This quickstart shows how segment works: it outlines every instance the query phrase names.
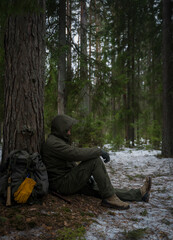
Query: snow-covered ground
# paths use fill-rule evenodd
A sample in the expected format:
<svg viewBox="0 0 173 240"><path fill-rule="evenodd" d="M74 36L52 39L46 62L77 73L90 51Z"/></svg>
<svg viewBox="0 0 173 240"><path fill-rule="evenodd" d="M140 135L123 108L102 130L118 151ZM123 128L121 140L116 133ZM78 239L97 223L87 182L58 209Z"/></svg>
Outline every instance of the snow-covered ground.
<svg viewBox="0 0 173 240"><path fill-rule="evenodd" d="M137 150L125 149L124 151L116 152L110 152L111 162L106 165L114 187L121 188L125 187L132 188L138 188L142 186L145 176L152 176L152 189L149 203L139 202L134 202L130 203L130 209L122 211L112 210L109 209L97 218L95 223L92 224L88 230L85 236L87 240L111 240L134 239L138 239L129 234L138 233L142 231L144 232L144 236L139 239L151 239L151 240L168 239L173 240L173 159L170 158L166 159L160 159L155 156L161 153L158 151Z"/></svg>

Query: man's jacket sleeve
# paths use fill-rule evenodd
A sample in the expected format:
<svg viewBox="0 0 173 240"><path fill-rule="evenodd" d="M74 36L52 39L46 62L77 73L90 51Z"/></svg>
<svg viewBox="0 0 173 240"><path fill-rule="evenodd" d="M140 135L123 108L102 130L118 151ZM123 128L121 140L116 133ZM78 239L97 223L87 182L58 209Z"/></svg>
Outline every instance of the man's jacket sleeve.
<svg viewBox="0 0 173 240"><path fill-rule="evenodd" d="M58 141L57 145L55 142L54 145L52 147L52 154L56 156L60 159L68 161L85 161L90 160L96 158L97 158L101 155L101 151L100 149L96 147L90 148L80 148L72 146L67 144L62 141L61 145Z"/></svg>

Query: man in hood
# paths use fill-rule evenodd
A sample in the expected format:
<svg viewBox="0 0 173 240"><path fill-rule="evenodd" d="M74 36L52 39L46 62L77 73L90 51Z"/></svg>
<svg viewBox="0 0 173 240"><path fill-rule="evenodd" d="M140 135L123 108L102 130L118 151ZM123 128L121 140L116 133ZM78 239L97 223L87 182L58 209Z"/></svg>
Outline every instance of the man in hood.
<svg viewBox="0 0 173 240"><path fill-rule="evenodd" d="M47 168L50 189L59 193L67 195L73 194L81 192L85 194L87 190L88 183L92 176L96 184L98 196L102 197L102 205L108 207L119 209L128 209L129 205L126 201L148 201L151 187L151 177L146 178L144 185L139 189L114 189L112 185L106 169L101 157L103 158L105 163L111 161L108 153L101 149L96 147L90 148L80 148L70 145L69 140L71 133L71 129L73 125L78 121L66 115L57 115L53 120L51 126L51 133L48 137L43 147L43 160ZM77 166L76 162L80 162Z"/></svg>

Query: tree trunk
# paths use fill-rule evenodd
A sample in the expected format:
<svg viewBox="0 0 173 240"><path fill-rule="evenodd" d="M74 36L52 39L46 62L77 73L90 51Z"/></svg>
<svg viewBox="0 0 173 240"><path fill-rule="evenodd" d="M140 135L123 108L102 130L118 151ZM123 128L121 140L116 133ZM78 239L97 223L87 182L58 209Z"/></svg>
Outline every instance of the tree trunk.
<svg viewBox="0 0 173 240"><path fill-rule="evenodd" d="M9 17L4 41L5 53L5 67L6 65L5 82L4 120L3 137L3 143L2 160L4 162L9 152L15 149L27 150L29 152L40 152L42 144L44 140L44 118L43 113L44 79L44 44L45 22L45 17L43 13L45 6L45 1L39 1L41 5L41 12L28 13L18 16L14 15Z"/></svg>
<svg viewBox="0 0 173 240"><path fill-rule="evenodd" d="M133 148L134 146L135 134L135 130L134 126L135 122L135 65L134 48L135 48L134 45L134 31L132 31L132 44L131 61L131 94L130 92L131 96L131 121L130 125L131 123L130 133L130 137L132 144Z"/></svg>
<svg viewBox="0 0 173 240"><path fill-rule="evenodd" d="M90 82L92 81L92 58L91 60L92 56L92 23L93 9L92 11L93 5L93 0L90 1L89 12L89 75L88 77ZM92 87L90 83L89 91L89 107L90 111L92 107L92 98L91 93Z"/></svg>
<svg viewBox="0 0 173 240"><path fill-rule="evenodd" d="M85 113L85 115L89 113L89 87L88 82L87 63L87 15L86 6L86 2L85 0L81 0L81 52L80 71L80 75L81 83L83 86L82 93L82 104L81 109L82 107L82 113Z"/></svg>
<svg viewBox="0 0 173 240"><path fill-rule="evenodd" d="M66 72L66 35L65 31L66 27L66 1L64 0L60 0L59 5L59 48L60 54L59 58L58 81L58 113L60 114L64 114L65 108L65 90Z"/></svg>
<svg viewBox="0 0 173 240"><path fill-rule="evenodd" d="M127 103L126 101L127 107L127 119L126 138L127 144L130 148L132 142L132 145L134 145L133 130L132 123L133 125L133 82L132 65L132 60L131 62L132 56L132 47L131 34L132 36L131 29L131 20L132 19L128 19L128 51L127 68L127 76L128 80L127 89ZM129 13L129 18L130 18L131 15Z"/></svg>
<svg viewBox="0 0 173 240"><path fill-rule="evenodd" d="M111 60L111 75L112 73L111 82L111 87L112 89L111 94L112 92L111 97L111 109L112 125L112 135L113 139L115 139L117 135L116 126L115 118L116 112L116 105L115 94L117 86L116 83L116 76L115 61L115 57L116 53L118 56L119 52L119 48L117 51L117 53L115 48L116 44L115 39L113 36L111 41L112 43L112 51L111 55L112 53ZM117 41L119 44L119 37Z"/></svg>
<svg viewBox="0 0 173 240"><path fill-rule="evenodd" d="M173 60L172 29L172 22L171 18L172 14L172 4L171 0L163 0L163 126L162 147L162 155L166 157L173 157L173 77L172 73L173 65Z"/></svg>
<svg viewBox="0 0 173 240"><path fill-rule="evenodd" d="M126 138L127 142L128 145L133 147L134 146L135 130L134 126L135 120L134 112L135 106L135 98L134 94L135 90L135 59L134 54L135 48L134 37L135 32L134 27L135 22L134 21L134 12L133 5L131 8L131 5L129 9L128 22L128 47L128 51L127 70L127 76L128 80L127 91L127 134L126 132L127 140Z"/></svg>
<svg viewBox="0 0 173 240"><path fill-rule="evenodd" d="M98 0L95 0L95 12L96 10L95 17L95 24L96 26L95 33L96 31L95 36L96 34L95 41L96 41L95 44L96 48L95 53L96 58L95 73L95 80L97 86L98 84L98 87L101 83L100 77L99 66L98 68L101 58L101 52L100 39L99 32L101 28L100 26L101 18L100 20L99 16L98 12L97 12L100 7L100 2L99 4Z"/></svg>
<svg viewBox="0 0 173 240"><path fill-rule="evenodd" d="M2 138L2 122L0 122L0 145L2 141L1 142Z"/></svg>
<svg viewBox="0 0 173 240"><path fill-rule="evenodd" d="M65 90L65 97L66 101L64 102L66 102L65 111L68 113L67 105L68 97L69 94L71 89L72 78L72 74L71 57L71 0L67 0L67 43L68 47L67 54L67 78Z"/></svg>

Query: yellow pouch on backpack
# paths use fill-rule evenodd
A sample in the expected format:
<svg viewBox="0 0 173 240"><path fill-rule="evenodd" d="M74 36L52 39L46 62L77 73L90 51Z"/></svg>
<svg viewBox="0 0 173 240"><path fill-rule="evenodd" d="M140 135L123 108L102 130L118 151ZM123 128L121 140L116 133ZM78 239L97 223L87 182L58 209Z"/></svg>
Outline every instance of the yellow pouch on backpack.
<svg viewBox="0 0 173 240"><path fill-rule="evenodd" d="M25 179L14 194L14 200L18 203L26 203L33 190L33 189L36 184L36 183L33 179L29 178L25 178Z"/></svg>

